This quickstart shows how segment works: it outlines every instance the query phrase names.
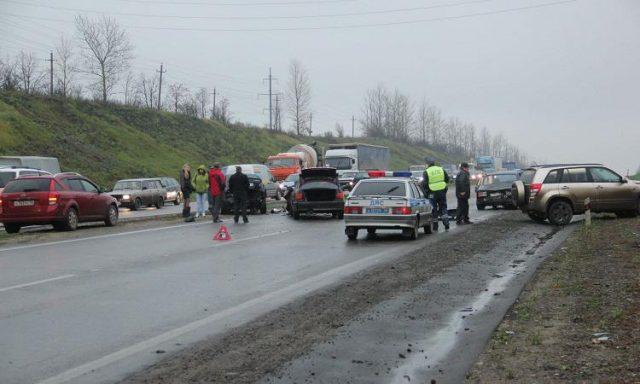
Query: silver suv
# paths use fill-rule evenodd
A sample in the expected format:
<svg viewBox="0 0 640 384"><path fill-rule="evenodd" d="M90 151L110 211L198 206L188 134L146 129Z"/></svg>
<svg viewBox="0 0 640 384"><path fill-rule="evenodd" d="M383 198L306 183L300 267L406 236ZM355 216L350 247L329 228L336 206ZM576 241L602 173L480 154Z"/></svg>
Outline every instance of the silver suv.
<svg viewBox="0 0 640 384"><path fill-rule="evenodd" d="M36 176L51 175L51 173L46 171L34 168L13 166L9 166L5 167L3 165L0 169L0 194L4 188L9 181L16 179L20 177L29 176Z"/></svg>
<svg viewBox="0 0 640 384"><path fill-rule="evenodd" d="M587 208L586 203L588 201L593 212L611 212L620 217L634 217L640 214L640 183L625 178L608 168L600 164L553 164L536 166L523 170L519 180L512 184L512 197L515 204L535 221L544 222L547 218L553 225L565 225L570 223L574 214L583 214Z"/></svg>

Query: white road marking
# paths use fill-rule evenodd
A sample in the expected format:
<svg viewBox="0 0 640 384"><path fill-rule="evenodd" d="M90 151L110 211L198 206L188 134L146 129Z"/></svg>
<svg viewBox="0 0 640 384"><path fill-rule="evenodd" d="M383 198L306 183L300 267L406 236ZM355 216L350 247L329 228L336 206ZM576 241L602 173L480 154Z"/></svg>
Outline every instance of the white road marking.
<svg viewBox="0 0 640 384"><path fill-rule="evenodd" d="M33 248L49 246L54 245L71 243L92 240L115 237L125 236L135 234L159 231L184 227L192 226L209 225L209 222L204 222L200 223L192 223L169 226L165 227L151 228L146 229L110 234L91 236L87 237L63 240L48 242L33 244L18 246L7 248L0 248L0 252L5 252Z"/></svg>
<svg viewBox="0 0 640 384"><path fill-rule="evenodd" d="M3 292L15 289L23 288L50 282L66 279L77 276L73 274L67 274L69 275L64 275L53 278L36 281L33 282L16 285L3 288L0 288L0 292Z"/></svg>
<svg viewBox="0 0 640 384"><path fill-rule="evenodd" d="M242 303L234 307L228 308L210 316L203 318L130 346L74 368L70 369L59 374L39 382L38 384L61 384L106 366L120 360L144 351L162 343L181 336L204 326L224 319L265 303L271 300L280 301L279 306L288 302L287 295L306 293L330 284L335 277L340 278L347 277L353 273L369 266L377 264L384 260L396 257L388 249L362 259L346 264L261 296Z"/></svg>

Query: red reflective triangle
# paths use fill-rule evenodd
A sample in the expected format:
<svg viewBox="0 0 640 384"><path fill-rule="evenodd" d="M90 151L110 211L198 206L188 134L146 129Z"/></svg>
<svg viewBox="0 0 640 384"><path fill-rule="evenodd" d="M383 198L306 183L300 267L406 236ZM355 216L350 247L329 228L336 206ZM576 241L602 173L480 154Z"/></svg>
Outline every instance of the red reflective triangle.
<svg viewBox="0 0 640 384"><path fill-rule="evenodd" d="M226 226L225 225L221 225L219 229L215 235L214 235L213 239L219 241L226 241L231 240L231 237Z"/></svg>

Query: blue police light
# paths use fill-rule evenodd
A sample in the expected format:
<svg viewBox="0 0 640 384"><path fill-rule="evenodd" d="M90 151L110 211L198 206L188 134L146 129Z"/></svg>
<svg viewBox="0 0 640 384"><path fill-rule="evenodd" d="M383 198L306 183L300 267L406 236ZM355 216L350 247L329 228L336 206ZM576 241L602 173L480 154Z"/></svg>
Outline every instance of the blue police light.
<svg viewBox="0 0 640 384"><path fill-rule="evenodd" d="M393 176L396 177L405 177L409 178L412 177L412 173L409 171L395 171L394 173L393 171Z"/></svg>

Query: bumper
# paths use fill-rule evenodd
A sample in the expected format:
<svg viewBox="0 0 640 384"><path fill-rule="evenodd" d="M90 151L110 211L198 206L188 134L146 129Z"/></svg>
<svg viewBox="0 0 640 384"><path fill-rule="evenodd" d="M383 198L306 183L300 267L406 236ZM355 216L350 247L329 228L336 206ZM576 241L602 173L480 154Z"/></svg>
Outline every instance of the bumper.
<svg viewBox="0 0 640 384"><path fill-rule="evenodd" d="M30 225L35 225L50 224L56 222L62 221L64 219L63 216L54 215L56 216L41 216L19 217L10 217L0 216L0 223L5 224L17 224L25 226Z"/></svg>
<svg viewBox="0 0 640 384"><path fill-rule="evenodd" d="M477 197L477 201L476 199L478 205L498 205L509 206L513 205L513 203L511 199L511 196L500 195L500 196Z"/></svg>
<svg viewBox="0 0 640 384"><path fill-rule="evenodd" d="M340 200L335 201L299 201L293 202L293 208L297 211L301 213L330 213L334 212L343 211L344 207L344 201Z"/></svg>
<svg viewBox="0 0 640 384"><path fill-rule="evenodd" d="M391 229L408 228L415 228L417 219L415 215L400 215L388 216L355 214L344 214L345 225L348 227L369 228L387 228Z"/></svg>

